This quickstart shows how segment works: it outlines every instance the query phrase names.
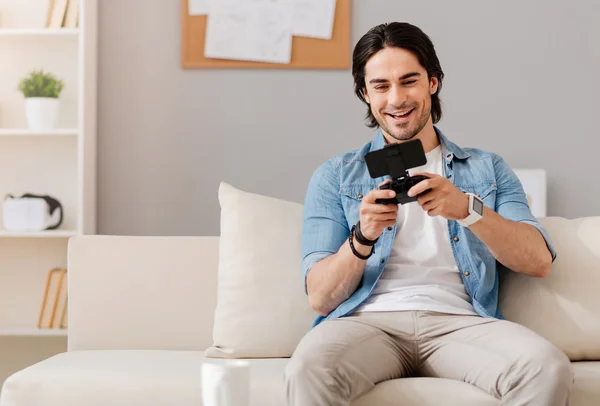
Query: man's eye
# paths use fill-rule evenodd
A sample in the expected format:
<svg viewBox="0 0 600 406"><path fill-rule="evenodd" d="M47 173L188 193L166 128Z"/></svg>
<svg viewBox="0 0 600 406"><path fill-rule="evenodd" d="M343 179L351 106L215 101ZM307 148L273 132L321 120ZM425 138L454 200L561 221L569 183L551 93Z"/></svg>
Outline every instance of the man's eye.
<svg viewBox="0 0 600 406"><path fill-rule="evenodd" d="M384 90L388 87L386 86L376 86L375 89L378 90Z"/></svg>
<svg viewBox="0 0 600 406"><path fill-rule="evenodd" d="M416 80L413 80L409 81L403 83L406 85L408 85L416 83Z"/></svg>

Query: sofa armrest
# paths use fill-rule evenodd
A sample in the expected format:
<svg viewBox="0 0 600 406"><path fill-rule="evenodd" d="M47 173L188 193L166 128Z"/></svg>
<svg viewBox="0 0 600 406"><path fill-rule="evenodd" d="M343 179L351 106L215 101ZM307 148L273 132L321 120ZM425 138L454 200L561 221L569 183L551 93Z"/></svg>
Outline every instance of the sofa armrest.
<svg viewBox="0 0 600 406"><path fill-rule="evenodd" d="M69 328L68 337L68 350L115 349L148 349L203 350L212 344L213 315L216 304L218 247L218 237L156 237L104 236L75 236L68 241L68 288L69 292L68 315Z"/></svg>

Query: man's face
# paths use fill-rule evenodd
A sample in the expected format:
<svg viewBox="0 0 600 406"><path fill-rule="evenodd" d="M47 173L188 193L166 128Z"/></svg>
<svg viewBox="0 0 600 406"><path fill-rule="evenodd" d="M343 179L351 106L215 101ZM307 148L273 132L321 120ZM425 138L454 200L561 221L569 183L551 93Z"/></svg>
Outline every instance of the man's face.
<svg viewBox="0 0 600 406"><path fill-rule="evenodd" d="M409 51L396 47L387 47L370 57L365 66L365 79L366 87L364 91L365 99L370 105L370 109L389 142L392 138L400 141L409 140L419 133L431 118L431 95L437 91L438 81L435 77L429 80L426 71L420 64L416 56Z"/></svg>

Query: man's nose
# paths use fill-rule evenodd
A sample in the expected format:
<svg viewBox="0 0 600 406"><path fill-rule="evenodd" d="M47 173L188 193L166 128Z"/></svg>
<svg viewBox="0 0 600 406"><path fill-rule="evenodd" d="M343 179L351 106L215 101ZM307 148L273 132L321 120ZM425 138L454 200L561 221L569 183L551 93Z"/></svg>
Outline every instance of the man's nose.
<svg viewBox="0 0 600 406"><path fill-rule="evenodd" d="M406 93L400 86L393 85L390 90L388 97L388 104L398 107L402 106L406 101L407 98Z"/></svg>

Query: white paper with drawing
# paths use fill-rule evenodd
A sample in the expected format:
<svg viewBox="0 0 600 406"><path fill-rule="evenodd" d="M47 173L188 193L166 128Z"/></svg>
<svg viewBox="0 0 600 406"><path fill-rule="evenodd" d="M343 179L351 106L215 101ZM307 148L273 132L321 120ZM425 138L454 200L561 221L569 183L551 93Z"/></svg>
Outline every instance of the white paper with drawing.
<svg viewBox="0 0 600 406"><path fill-rule="evenodd" d="M277 63L289 63L291 59L293 0L209 0L209 13L206 30L205 57L227 59Z"/></svg>
<svg viewBox="0 0 600 406"><path fill-rule="evenodd" d="M336 0L294 0L293 35L325 39L331 39L333 30Z"/></svg>
<svg viewBox="0 0 600 406"><path fill-rule="evenodd" d="M188 9L189 15L207 15L208 13L208 4L209 0L189 0L188 3Z"/></svg>

